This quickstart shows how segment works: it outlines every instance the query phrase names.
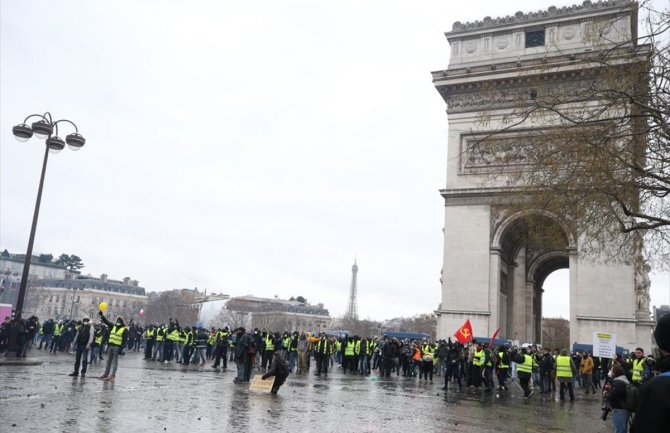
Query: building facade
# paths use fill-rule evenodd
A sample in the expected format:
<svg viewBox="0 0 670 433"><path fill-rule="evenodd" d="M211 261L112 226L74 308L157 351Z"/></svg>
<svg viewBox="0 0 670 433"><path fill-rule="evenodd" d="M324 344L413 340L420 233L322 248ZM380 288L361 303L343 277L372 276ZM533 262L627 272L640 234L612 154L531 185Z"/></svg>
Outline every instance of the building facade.
<svg viewBox="0 0 670 433"><path fill-rule="evenodd" d="M25 311L24 316L35 315L42 320L50 318L61 319L81 319L84 315L96 320L100 302L106 302L108 307L104 314L112 319L120 315L127 321L141 322L140 310L147 308L147 298L144 288L140 287L138 281L127 278L121 281L108 279L104 273L100 278L89 276L80 276L76 278L52 279L42 279L31 282L27 290Z"/></svg>
<svg viewBox="0 0 670 433"><path fill-rule="evenodd" d="M265 298L250 296L242 296L229 299L225 308L230 311L249 314L248 320L252 328L266 329L272 332L287 332L302 331L319 332L327 330L332 322L331 318L327 309L323 308L323 304L309 305L296 301L273 298Z"/></svg>
<svg viewBox="0 0 670 433"><path fill-rule="evenodd" d="M7 257L0 256L0 303L16 305L25 259L25 255L10 255ZM64 266L49 262L41 262L38 256L32 256L28 279L29 282L46 279L55 280L61 280L79 275L79 272L72 272L67 270Z"/></svg>

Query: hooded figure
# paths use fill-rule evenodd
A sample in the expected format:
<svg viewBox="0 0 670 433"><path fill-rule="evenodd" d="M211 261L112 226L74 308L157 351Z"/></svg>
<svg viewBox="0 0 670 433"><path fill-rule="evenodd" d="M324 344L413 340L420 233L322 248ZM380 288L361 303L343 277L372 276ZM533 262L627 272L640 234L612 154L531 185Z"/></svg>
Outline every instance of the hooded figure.
<svg viewBox="0 0 670 433"><path fill-rule="evenodd" d="M289 374L288 366L281 356L280 352L275 352L272 359L271 366L268 372L262 376L263 381L269 377L275 376L275 380L271 392L272 394L276 394L281 386L285 381Z"/></svg>

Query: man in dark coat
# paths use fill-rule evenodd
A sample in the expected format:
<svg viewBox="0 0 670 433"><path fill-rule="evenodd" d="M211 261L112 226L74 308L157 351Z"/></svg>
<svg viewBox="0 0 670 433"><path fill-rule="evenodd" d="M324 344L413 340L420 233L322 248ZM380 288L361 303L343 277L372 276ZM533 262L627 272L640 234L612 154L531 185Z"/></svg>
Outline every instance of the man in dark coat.
<svg viewBox="0 0 670 433"><path fill-rule="evenodd" d="M665 433L670 432L670 313L666 313L658 321L654 334L661 356L658 368L661 374L643 383L639 390L637 409L633 421L631 432L638 433Z"/></svg>
<svg viewBox="0 0 670 433"><path fill-rule="evenodd" d="M288 366L281 356L280 352L275 352L272 359L270 369L262 377L263 380L273 376L276 377L271 391L272 394L276 394L281 386L285 381L289 374Z"/></svg>
<svg viewBox="0 0 670 433"><path fill-rule="evenodd" d="M255 354L255 345L251 336L245 332L245 328L241 327L237 329L237 337L235 349L235 361L237 365L237 376L234 380L235 383L249 382L251 373L251 365L253 357Z"/></svg>

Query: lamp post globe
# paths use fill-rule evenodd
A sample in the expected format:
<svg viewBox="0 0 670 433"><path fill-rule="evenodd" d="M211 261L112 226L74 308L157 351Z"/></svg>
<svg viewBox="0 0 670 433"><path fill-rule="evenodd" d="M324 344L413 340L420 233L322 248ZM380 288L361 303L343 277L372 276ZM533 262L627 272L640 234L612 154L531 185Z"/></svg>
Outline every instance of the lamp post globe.
<svg viewBox="0 0 670 433"><path fill-rule="evenodd" d="M51 123L44 119L37 121L32 123L32 129L36 138L43 139L52 134L53 130L53 127Z"/></svg>
<svg viewBox="0 0 670 433"><path fill-rule="evenodd" d="M46 145L49 147L49 151L52 153L58 153L65 147L65 143L60 137L56 136L51 136L53 137L49 137L46 141Z"/></svg>
<svg viewBox="0 0 670 433"><path fill-rule="evenodd" d="M85 138L78 133L73 133L66 136L66 141L70 150L75 151L77 151L81 149L85 143Z"/></svg>
<svg viewBox="0 0 670 433"><path fill-rule="evenodd" d="M29 125L23 123L13 127L12 132L16 139L20 142L25 142L33 136L33 131Z"/></svg>

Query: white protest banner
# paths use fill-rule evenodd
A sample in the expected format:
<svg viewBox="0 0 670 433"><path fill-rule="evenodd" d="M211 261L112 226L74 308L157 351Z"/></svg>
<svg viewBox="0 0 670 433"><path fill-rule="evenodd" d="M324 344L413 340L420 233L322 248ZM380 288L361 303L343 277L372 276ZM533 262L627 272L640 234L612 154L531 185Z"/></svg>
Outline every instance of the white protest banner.
<svg viewBox="0 0 670 433"><path fill-rule="evenodd" d="M599 332L594 332L593 337L593 357L613 358L612 359L616 357L616 335L614 334Z"/></svg>

